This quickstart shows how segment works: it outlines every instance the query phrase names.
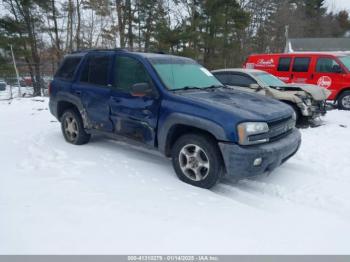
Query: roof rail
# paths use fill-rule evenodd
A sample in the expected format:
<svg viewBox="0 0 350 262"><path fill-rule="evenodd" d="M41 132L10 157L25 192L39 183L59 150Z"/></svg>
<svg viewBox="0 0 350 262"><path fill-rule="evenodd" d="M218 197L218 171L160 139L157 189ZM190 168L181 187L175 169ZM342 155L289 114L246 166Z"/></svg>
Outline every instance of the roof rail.
<svg viewBox="0 0 350 262"><path fill-rule="evenodd" d="M109 48L97 48L93 49L81 49L70 52L70 54L80 53L85 52L107 51L114 51L125 52L129 51L127 49L119 48L107 49Z"/></svg>

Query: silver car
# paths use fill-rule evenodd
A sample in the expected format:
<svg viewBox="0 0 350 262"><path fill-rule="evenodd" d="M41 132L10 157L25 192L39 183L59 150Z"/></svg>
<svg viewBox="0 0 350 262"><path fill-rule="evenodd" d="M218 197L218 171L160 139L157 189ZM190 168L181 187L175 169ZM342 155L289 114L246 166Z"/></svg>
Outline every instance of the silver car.
<svg viewBox="0 0 350 262"><path fill-rule="evenodd" d="M326 114L326 100L331 93L329 90L315 85L305 84L286 84L278 78L264 71L252 69L221 69L212 71L212 72L216 78L225 85L233 88L250 92L254 92L263 95L272 97L288 104L293 107L296 112L298 118L302 118L313 119Z"/></svg>

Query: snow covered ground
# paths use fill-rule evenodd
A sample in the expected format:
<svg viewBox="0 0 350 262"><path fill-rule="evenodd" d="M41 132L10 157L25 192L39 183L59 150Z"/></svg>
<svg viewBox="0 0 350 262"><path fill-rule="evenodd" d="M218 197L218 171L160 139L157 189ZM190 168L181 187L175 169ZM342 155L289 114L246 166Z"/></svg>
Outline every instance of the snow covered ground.
<svg viewBox="0 0 350 262"><path fill-rule="evenodd" d="M211 190L199 189L180 182L173 171L170 161L155 153L135 148L125 144L97 137L85 146L74 146L65 142L61 134L60 125L48 110L48 100L44 98L24 98L0 102L0 254L157 254L161 253L188 254L350 254L350 112L332 111L326 116L324 126L302 130L303 142L298 154L270 175L236 183L227 179Z"/></svg>
<svg viewBox="0 0 350 262"><path fill-rule="evenodd" d="M12 97L15 98L20 97L24 97L29 96L33 94L33 88L31 87L24 87L12 86L12 90L10 85L8 85L5 91L0 91L0 101L2 100L6 100L11 98L11 91L12 93Z"/></svg>

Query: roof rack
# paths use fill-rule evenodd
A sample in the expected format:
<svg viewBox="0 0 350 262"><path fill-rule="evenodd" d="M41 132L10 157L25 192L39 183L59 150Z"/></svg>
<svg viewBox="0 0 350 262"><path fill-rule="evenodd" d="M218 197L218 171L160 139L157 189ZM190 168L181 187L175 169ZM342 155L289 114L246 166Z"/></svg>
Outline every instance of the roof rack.
<svg viewBox="0 0 350 262"><path fill-rule="evenodd" d="M103 51L113 51L126 52L129 50L122 48L115 48L111 49L105 48L107 49L101 48L96 48L94 49L82 49L76 50L71 52L71 54L86 52L90 52Z"/></svg>

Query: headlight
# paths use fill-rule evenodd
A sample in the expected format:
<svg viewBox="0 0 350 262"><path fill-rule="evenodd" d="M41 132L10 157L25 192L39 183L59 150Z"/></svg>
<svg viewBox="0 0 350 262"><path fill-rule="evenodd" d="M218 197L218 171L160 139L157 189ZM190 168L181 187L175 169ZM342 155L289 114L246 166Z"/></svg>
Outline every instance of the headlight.
<svg viewBox="0 0 350 262"><path fill-rule="evenodd" d="M262 134L267 133L269 130L268 124L264 122L245 122L247 123L242 123L238 125L237 129L238 129L239 144L244 145L249 145L254 144L263 143L268 141L268 138L261 139L255 140L250 141L250 136Z"/></svg>

